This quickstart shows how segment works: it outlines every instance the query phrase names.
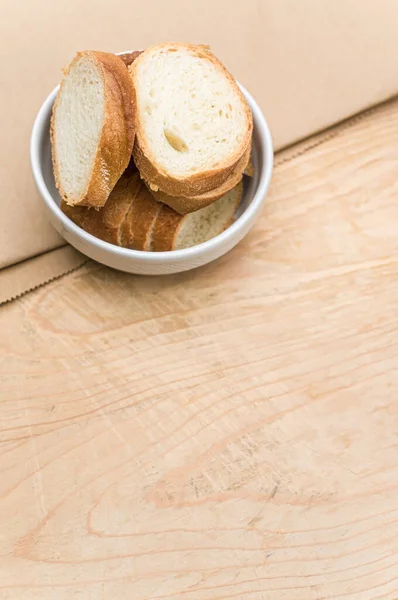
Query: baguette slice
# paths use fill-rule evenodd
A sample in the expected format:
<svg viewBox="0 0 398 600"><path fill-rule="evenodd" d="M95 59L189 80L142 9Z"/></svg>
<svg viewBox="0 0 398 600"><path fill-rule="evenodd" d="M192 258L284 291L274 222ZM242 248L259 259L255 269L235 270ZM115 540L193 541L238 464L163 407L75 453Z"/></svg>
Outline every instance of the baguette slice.
<svg viewBox="0 0 398 600"><path fill-rule="evenodd" d="M122 177L118 182L111 193L104 207L100 209L96 209L91 207L77 206L70 206L64 201L61 202L61 210L76 224L87 232L104 241L117 245L122 245L122 233L121 229L124 222L135 199L137 191L137 183L140 179L138 172L134 174Z"/></svg>
<svg viewBox="0 0 398 600"><path fill-rule="evenodd" d="M138 250L149 251L153 228L162 205L154 199L137 172L133 184L135 188L134 193L134 200L127 215L122 224L121 229L121 244L125 247Z"/></svg>
<svg viewBox="0 0 398 600"><path fill-rule="evenodd" d="M247 165L243 173L249 177L253 177L254 175L254 168L252 160L252 156L250 153L250 157Z"/></svg>
<svg viewBox="0 0 398 600"><path fill-rule="evenodd" d="M85 51L78 54L66 70L54 105L51 123L51 134L53 167L56 185L64 202L71 205L103 207L116 183L129 163L134 141L134 93L131 80L126 66L120 58L112 54L93 51Z"/></svg>
<svg viewBox="0 0 398 600"><path fill-rule="evenodd" d="M204 194L222 185L232 174L251 142L253 123L250 109L237 83L221 63L206 47L174 43L167 43L147 48L129 67L134 89L136 108L135 119L136 137L133 153L135 162L142 176L149 184L153 191L161 190L170 196L185 197Z"/></svg>
<svg viewBox="0 0 398 600"><path fill-rule="evenodd" d="M151 190L152 195L158 202L162 202L175 210L180 214L185 214L197 211L211 204L223 196L238 184L242 179L243 173L247 167L250 154L250 149L249 147L231 175L224 183L215 189L204 194L187 197L182 196L178 197L169 196L160 190L156 192Z"/></svg>
<svg viewBox="0 0 398 600"><path fill-rule="evenodd" d="M242 198L243 185L241 181L237 186L211 205L183 217L165 205L161 209L153 230L151 245L151 251L166 251L182 249L197 245L206 241L221 233L232 223L235 212Z"/></svg>

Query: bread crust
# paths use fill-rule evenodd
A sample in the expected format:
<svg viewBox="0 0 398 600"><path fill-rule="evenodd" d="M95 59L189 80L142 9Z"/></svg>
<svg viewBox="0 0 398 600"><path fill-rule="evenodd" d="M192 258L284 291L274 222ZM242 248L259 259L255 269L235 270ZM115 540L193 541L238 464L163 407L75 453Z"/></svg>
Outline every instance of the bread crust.
<svg viewBox="0 0 398 600"><path fill-rule="evenodd" d="M163 204L161 210L155 223L152 239L151 250L159 252L162 251L170 251L175 249L177 238L184 221L189 215L181 215ZM242 182L239 182L236 187L236 198L235 211L238 206L242 198L243 188ZM225 229L230 226L231 221L229 221L224 228Z"/></svg>
<svg viewBox="0 0 398 600"><path fill-rule="evenodd" d="M113 54L94 51L85 51L77 54L72 62L65 71L65 77L78 60L84 57L94 62L99 69L104 82L105 99L104 116L101 134L90 177L85 190L78 199L68 197L60 182L55 135L55 122L58 103L65 79L62 82L53 108L50 131L52 148L53 167L56 185L64 202L70 205L100 207L104 206L112 190L129 163L135 138L134 121L134 92L131 79L126 66L121 58Z"/></svg>
<svg viewBox="0 0 398 600"><path fill-rule="evenodd" d="M241 180L244 172L248 165L250 154L250 146L244 154L229 178L220 186L204 194L188 197L180 196L176 197L170 196L159 190L157 192L150 190L156 201L164 203L177 212L182 215L189 213L194 212L211 204L215 201L219 199L237 185Z"/></svg>
<svg viewBox="0 0 398 600"><path fill-rule="evenodd" d="M129 68L134 90L134 102L137 103L136 74L141 63L149 53L166 47L176 49L185 48L199 57L210 61L226 77L240 99L246 114L247 128L240 147L221 165L215 168L179 178L170 175L158 166L147 141L144 129L140 121L139 111L135 111L135 122L136 136L133 151L134 160L142 176L154 192L160 190L168 195L176 197L181 196L188 197L207 193L222 185L226 180L230 178L239 161L251 143L253 124L251 110L236 81L218 59L209 51L208 47L202 45L198 46L187 44L165 43L150 47L137 58Z"/></svg>
<svg viewBox="0 0 398 600"><path fill-rule="evenodd" d="M61 202L61 210L77 225L89 233L102 240L117 245L122 245L121 229L124 222L134 201L137 188L136 181L139 177L138 172L131 175L123 175L112 191L104 207L99 209L93 207L77 206L70 206L64 201Z"/></svg>
<svg viewBox="0 0 398 600"><path fill-rule="evenodd" d="M250 157L247 165L243 173L249 177L253 177L254 175L254 168L252 158L252 154L250 151Z"/></svg>
<svg viewBox="0 0 398 600"><path fill-rule="evenodd" d="M126 66L130 66L134 61L142 52L143 51L135 51L126 53L121 54L117 54L125 64Z"/></svg>
<svg viewBox="0 0 398 600"><path fill-rule="evenodd" d="M162 205L155 201L137 172L131 186L134 187L134 200L127 215L122 224L121 229L121 245L127 248L146 251L150 250L152 231L155 221L160 211Z"/></svg>
<svg viewBox="0 0 398 600"><path fill-rule="evenodd" d="M151 250L157 252L169 251L173 249L173 244L179 229L186 217L177 213L166 205L163 204L160 211L154 226L151 245Z"/></svg>

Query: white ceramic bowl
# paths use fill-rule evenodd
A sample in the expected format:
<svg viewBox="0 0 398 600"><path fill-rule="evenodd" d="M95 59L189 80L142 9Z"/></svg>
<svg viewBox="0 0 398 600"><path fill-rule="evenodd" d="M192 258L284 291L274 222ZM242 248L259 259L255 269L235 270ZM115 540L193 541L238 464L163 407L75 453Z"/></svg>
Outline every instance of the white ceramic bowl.
<svg viewBox="0 0 398 600"><path fill-rule="evenodd" d="M252 110L254 122L253 145L254 178L246 178L242 202L238 209L234 223L220 235L202 244L186 249L167 252L148 252L125 249L103 241L89 234L73 223L59 208L60 197L55 185L52 169L49 129L52 108L59 86L49 94L40 109L34 124L31 139L31 165L35 181L47 209L51 223L60 234L75 248L92 259L116 269L132 273L152 275L167 274L184 271L198 267L217 259L238 244L253 226L261 211L270 181L273 165L273 149L271 135L266 121L259 107L250 94L241 86L243 92Z"/></svg>

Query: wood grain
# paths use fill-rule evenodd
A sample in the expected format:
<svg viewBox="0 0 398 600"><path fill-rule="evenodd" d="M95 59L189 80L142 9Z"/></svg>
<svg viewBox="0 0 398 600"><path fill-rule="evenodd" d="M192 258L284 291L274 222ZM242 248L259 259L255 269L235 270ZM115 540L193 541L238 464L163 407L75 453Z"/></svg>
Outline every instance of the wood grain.
<svg viewBox="0 0 398 600"><path fill-rule="evenodd" d="M186 600L394 600L398 593L398 103L393 104L304 155L277 168L263 220L240 246L217 263L191 273L167 278L135 278L93 264L0 309L0 516L0 599L5 600L58 600L83 599Z"/></svg>

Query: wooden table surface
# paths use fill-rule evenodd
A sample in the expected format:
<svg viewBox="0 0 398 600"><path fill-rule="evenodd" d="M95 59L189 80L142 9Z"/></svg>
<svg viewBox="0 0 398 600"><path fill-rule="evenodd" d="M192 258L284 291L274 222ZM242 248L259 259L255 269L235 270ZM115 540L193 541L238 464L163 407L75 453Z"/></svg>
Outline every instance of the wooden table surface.
<svg viewBox="0 0 398 600"><path fill-rule="evenodd" d="M191 273L164 278L134 277L91 264L0 309L0 596L1 600L308 600L392 600L398 598L398 103L389 104L308 152L277 167L262 221L239 247L218 262Z"/></svg>

